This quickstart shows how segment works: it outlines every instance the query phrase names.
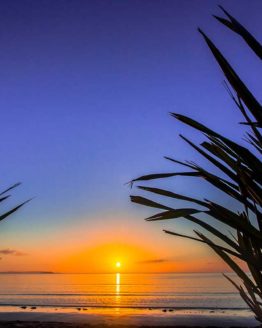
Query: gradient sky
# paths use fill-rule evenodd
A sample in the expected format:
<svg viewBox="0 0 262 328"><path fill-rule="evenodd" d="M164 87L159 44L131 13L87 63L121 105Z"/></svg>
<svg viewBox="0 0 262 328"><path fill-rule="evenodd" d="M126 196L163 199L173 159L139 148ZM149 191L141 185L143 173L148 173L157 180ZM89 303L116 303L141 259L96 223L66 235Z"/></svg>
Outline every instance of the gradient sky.
<svg viewBox="0 0 262 328"><path fill-rule="evenodd" d="M142 220L153 212L129 202L130 189L125 183L142 174L178 170L162 158L165 154L182 160L191 159L202 164L203 160L179 139L178 134L182 132L191 139L200 140L199 136L170 117L168 112L178 112L202 121L221 132L237 140L240 128L236 123L241 120L222 84L223 77L213 58L196 29L199 25L217 44L250 87L260 97L260 88L256 80L261 73L260 63L240 39L212 18L212 14L222 14L214 0L101 0L93 1L13 0L0 2L0 51L1 161L1 188L18 181L23 182L4 209L30 197L35 197L30 204L1 224L0 235L0 270L111 271L116 260L121 259L125 271L217 271L226 268L207 247L185 240L169 237L160 232L163 227L171 227L181 232L191 233L192 226L180 220L175 223L147 223ZM219 2L246 26L258 39L262 40L261 14L262 4L260 0L229 0ZM210 199L219 197L224 204L233 206L230 199L224 198L209 186L198 181L177 178L165 184L173 187L175 191L196 195L209 195Z"/></svg>

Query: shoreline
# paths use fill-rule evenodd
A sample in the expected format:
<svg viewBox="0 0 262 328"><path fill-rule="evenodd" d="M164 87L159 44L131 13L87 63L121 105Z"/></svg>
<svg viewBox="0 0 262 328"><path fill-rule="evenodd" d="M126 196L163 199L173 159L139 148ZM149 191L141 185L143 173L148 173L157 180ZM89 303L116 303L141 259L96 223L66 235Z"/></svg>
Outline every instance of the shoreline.
<svg viewBox="0 0 262 328"><path fill-rule="evenodd" d="M44 304L0 304L0 313L2 308L13 308L30 309L31 307L35 307L39 308L48 309L56 308L57 309L74 309L78 308L101 309L113 309L117 308L121 309L146 310L166 310L170 311L181 310L190 310L194 311L195 310L200 311L204 310L238 311L245 311L250 310L246 307L217 307L213 306L203 307L198 307L190 306L192 307L178 306L128 306L118 305L120 306L112 305L90 305L84 304L66 305Z"/></svg>
<svg viewBox="0 0 262 328"><path fill-rule="evenodd" d="M173 309L169 311L165 309L152 309L110 308L93 308L87 307L83 308L79 307L72 308L60 307L47 307L35 306L24 308L14 306L6 307L0 306L0 327L32 327L54 328L63 327L102 327L150 327L211 327L258 327L259 323L249 310L223 310L219 309L215 310Z"/></svg>

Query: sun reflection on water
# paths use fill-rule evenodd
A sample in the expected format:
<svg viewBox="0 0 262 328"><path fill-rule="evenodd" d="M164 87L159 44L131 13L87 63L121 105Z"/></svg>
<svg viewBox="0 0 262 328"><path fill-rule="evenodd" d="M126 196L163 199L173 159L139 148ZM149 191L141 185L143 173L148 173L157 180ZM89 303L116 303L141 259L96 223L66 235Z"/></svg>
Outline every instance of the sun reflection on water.
<svg viewBox="0 0 262 328"><path fill-rule="evenodd" d="M121 282L120 277L120 273L116 273L116 283L115 287L116 285L115 289L116 303L119 304L120 302L120 284Z"/></svg>
<svg viewBox="0 0 262 328"><path fill-rule="evenodd" d="M120 273L116 273L116 295L119 295L120 293Z"/></svg>

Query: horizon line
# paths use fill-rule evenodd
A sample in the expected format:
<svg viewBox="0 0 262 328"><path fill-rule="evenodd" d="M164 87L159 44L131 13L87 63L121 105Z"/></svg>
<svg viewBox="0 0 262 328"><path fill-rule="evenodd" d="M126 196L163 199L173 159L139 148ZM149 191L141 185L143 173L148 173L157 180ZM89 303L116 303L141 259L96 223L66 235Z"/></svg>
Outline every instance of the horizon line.
<svg viewBox="0 0 262 328"><path fill-rule="evenodd" d="M167 272L124 272L118 271L112 272L66 272L46 271L41 271L35 270L37 271L0 271L0 274L118 274L168 274L213 274L218 273L216 274L231 273L235 273L232 271L218 271L214 272L206 271L194 271L174 272L173 271ZM246 271L247 273L250 271Z"/></svg>

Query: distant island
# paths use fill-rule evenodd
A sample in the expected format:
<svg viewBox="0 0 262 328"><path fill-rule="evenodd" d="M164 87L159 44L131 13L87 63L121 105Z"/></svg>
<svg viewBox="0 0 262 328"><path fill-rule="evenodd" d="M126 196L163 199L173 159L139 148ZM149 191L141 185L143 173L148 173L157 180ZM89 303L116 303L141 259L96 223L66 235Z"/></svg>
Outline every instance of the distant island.
<svg viewBox="0 0 262 328"><path fill-rule="evenodd" d="M0 274L55 274L55 272L47 271L3 271L1 272L0 270Z"/></svg>

